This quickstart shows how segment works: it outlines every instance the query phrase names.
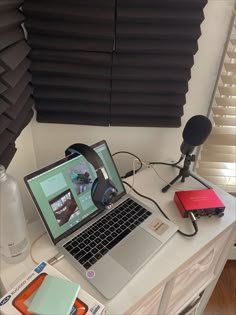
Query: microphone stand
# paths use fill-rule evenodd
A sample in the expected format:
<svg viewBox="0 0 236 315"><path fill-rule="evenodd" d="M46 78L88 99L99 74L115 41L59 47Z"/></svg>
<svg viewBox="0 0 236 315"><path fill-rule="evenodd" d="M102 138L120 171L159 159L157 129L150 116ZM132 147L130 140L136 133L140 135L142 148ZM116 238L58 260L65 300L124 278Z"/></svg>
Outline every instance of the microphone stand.
<svg viewBox="0 0 236 315"><path fill-rule="evenodd" d="M181 182L185 182L185 178L190 176L190 175L194 177L191 173L189 168L191 164L192 161L195 161L195 155L186 154L183 167L178 167L176 164L176 167L180 168L179 174L167 185L161 190L163 193L167 192L170 187L179 179L181 178Z"/></svg>
<svg viewBox="0 0 236 315"><path fill-rule="evenodd" d="M183 167L181 167L177 165L179 162L176 164L171 165L180 169L179 173L169 184L164 187L163 187L161 191L164 193L168 191L168 190L177 180L181 178L181 182L185 182L185 178L190 176L199 182L207 188L210 189L211 187L199 178L191 173L190 169L191 162L195 161L195 155L186 154Z"/></svg>

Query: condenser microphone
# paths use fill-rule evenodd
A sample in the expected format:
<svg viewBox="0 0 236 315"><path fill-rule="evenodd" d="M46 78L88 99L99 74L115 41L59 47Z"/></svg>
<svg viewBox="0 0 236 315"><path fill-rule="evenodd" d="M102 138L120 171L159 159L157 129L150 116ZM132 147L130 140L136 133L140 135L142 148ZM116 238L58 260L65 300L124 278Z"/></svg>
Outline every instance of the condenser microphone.
<svg viewBox="0 0 236 315"><path fill-rule="evenodd" d="M205 116L201 115L196 115L189 119L184 128L182 136L183 136L183 141L181 145L180 149L183 155L187 155L192 153L195 147L201 145L201 143L202 145L209 135L212 129L212 125L210 120Z"/></svg>

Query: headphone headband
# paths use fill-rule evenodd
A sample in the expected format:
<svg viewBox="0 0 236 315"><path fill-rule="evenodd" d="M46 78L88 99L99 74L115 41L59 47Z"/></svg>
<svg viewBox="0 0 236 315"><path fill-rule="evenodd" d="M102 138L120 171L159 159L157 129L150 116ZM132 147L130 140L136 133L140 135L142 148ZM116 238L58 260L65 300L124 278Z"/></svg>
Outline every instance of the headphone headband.
<svg viewBox="0 0 236 315"><path fill-rule="evenodd" d="M67 156L73 153L84 156L88 162L92 165L96 172L97 177L94 181L91 189L91 193L92 199L94 203L98 208L103 209L108 205L110 205L117 194L117 190L115 186L109 178L109 177L102 160L98 154L90 147L84 144L76 143L67 148L65 152L66 156Z"/></svg>
<svg viewBox="0 0 236 315"><path fill-rule="evenodd" d="M89 146L81 143L75 143L66 149L65 154L67 156L71 154L72 153L80 154L84 156L89 162L89 163L93 165L96 171L103 168L104 170L104 166L102 161L98 154Z"/></svg>

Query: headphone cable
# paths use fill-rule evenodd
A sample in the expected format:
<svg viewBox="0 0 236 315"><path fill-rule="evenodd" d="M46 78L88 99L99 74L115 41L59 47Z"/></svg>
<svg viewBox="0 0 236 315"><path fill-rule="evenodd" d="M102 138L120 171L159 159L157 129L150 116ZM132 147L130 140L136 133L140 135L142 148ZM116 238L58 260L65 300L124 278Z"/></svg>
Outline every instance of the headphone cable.
<svg viewBox="0 0 236 315"><path fill-rule="evenodd" d="M172 221L169 218L161 208L157 202L153 199L149 197L142 194L132 187L130 184L123 180L122 182L132 189L135 193L141 197L150 201L154 203L155 205L166 219L170 221ZM196 218L192 212L189 213L189 217L191 220L192 224L194 228L194 232L191 234L187 234L178 229L177 232L186 237L191 237L195 236L198 232L198 228Z"/></svg>

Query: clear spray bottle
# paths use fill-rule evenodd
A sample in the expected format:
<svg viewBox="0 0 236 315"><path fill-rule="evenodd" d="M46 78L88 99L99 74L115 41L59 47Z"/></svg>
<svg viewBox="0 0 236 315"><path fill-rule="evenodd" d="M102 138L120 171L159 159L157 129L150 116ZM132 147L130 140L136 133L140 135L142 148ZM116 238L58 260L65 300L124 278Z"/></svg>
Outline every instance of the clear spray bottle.
<svg viewBox="0 0 236 315"><path fill-rule="evenodd" d="M29 245L27 229L24 214L21 196L18 185L15 178L6 173L4 166L0 165L0 252L2 259L8 263L18 263L25 259L29 252Z"/></svg>

